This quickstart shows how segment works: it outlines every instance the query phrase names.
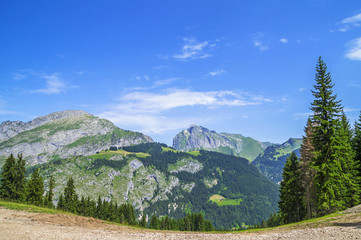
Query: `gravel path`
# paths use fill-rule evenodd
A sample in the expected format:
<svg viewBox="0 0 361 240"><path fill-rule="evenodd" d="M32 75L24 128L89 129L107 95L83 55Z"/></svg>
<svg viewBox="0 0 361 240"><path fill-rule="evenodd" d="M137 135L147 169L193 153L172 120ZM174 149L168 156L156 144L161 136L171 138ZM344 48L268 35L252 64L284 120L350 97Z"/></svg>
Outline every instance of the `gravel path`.
<svg viewBox="0 0 361 240"><path fill-rule="evenodd" d="M361 219L361 207L349 214L334 218L324 223L332 226L327 226L323 227L321 222L319 227L312 229L310 224L303 226L302 229L281 228L253 233L222 233L216 234L161 231L144 230L104 223L97 219L61 214L30 213L28 212L11 210L0 207L0 239L8 240L17 239L52 239L56 240L67 239L90 239L113 239L132 240L145 239L164 240L168 239L181 240L194 240L198 239L207 240L218 240L223 239L238 240L256 239L254 240L275 239L340 239L344 240L351 239L361 239Z"/></svg>

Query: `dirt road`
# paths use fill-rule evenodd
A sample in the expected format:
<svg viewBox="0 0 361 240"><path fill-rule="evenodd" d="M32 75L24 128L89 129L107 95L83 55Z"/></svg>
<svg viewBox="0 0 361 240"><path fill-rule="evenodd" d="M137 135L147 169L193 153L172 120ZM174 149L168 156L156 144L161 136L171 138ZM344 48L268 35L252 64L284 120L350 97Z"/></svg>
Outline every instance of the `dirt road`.
<svg viewBox="0 0 361 240"><path fill-rule="evenodd" d="M361 215L358 210L339 217L335 217L320 223L303 224L300 226L290 227L286 227L254 233L239 232L235 233L219 233L215 234L201 233L194 233L170 231L159 231L145 230L133 228L106 223L96 219L70 215L60 214L33 213L11 210L0 207L0 239L8 240L17 239L52 239L56 240L67 239L113 239L132 240L145 239L164 240L168 239L181 240L194 240L199 239L212 240L227 239L234 240L238 239L242 240L251 239L261 240L266 239L340 239L344 240L349 239L361 239Z"/></svg>

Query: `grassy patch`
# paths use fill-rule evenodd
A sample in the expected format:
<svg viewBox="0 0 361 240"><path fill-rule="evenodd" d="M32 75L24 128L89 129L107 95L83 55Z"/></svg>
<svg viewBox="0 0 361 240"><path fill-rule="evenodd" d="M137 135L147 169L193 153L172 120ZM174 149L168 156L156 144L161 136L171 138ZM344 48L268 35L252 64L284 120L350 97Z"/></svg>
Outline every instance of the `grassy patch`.
<svg viewBox="0 0 361 240"><path fill-rule="evenodd" d="M219 206L234 205L240 205L240 204L243 200L241 198L237 199L228 199L220 195L216 194L214 195L212 195L209 199L210 201L215 203Z"/></svg>
<svg viewBox="0 0 361 240"><path fill-rule="evenodd" d="M133 154L137 156L137 157L144 158L150 156L148 153L141 153L143 152L136 153L130 152L120 149L116 151L102 151L97 154L92 155L88 156L93 159L97 159L101 158L106 159L110 159L112 156L120 154L124 156L125 158L125 156Z"/></svg>
<svg viewBox="0 0 361 240"><path fill-rule="evenodd" d="M8 209L25 211L39 213L51 213L49 214L65 213L63 212L58 210L40 207L32 205L25 204L19 203L10 202L0 199L0 206L4 207ZM68 212L67 214L69 214Z"/></svg>
<svg viewBox="0 0 361 240"><path fill-rule="evenodd" d="M185 152L187 153L194 156L198 156L201 155L199 151L191 151L189 152Z"/></svg>

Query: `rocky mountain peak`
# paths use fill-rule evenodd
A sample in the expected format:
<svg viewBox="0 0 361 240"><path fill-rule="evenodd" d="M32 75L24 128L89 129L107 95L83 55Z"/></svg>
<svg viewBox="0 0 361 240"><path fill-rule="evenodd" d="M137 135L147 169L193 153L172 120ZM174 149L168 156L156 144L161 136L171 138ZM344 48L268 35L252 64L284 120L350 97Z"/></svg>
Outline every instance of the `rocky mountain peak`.
<svg viewBox="0 0 361 240"><path fill-rule="evenodd" d="M120 129L108 120L99 118L84 111L76 110L68 110L66 111L56 112L43 116L38 117L33 120L26 123L19 121L9 121L3 122L0 126L0 159L12 154L22 153L30 165L32 165L46 162L54 158L54 156L66 158L70 156L86 155L90 155L113 146L120 147L149 142L154 142L151 138L143 134Z"/></svg>
<svg viewBox="0 0 361 240"><path fill-rule="evenodd" d="M215 151L228 154L248 158L251 162L259 154L268 146L271 144L267 143L263 143L253 139L254 138L246 137L240 134L222 133L217 133L216 131L210 130L204 127L192 124L190 127L184 130L177 134L173 140L173 148L183 151L198 150L202 149L206 150Z"/></svg>

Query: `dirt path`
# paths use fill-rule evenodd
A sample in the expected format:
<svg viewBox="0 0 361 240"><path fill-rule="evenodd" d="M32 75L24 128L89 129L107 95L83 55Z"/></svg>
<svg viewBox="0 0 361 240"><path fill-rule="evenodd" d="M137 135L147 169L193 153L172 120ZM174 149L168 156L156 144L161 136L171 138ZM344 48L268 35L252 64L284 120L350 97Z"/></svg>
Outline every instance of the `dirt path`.
<svg viewBox="0 0 361 240"><path fill-rule="evenodd" d="M184 240L191 240L202 239L211 240L228 239L233 240L240 239L240 240L253 239L259 240L268 239L340 239L344 240L349 239L361 239L361 209L361 205L359 209L355 210L346 215L334 217L321 223L317 223L316 229L313 223L307 223L293 228L289 227L252 233L222 233L218 234L196 233L144 230L104 223L97 219L61 214L32 213L21 211L10 210L0 207L0 239L8 240L17 239L52 239L56 240L67 239L116 239L129 240L148 239L161 240L165 239Z"/></svg>

